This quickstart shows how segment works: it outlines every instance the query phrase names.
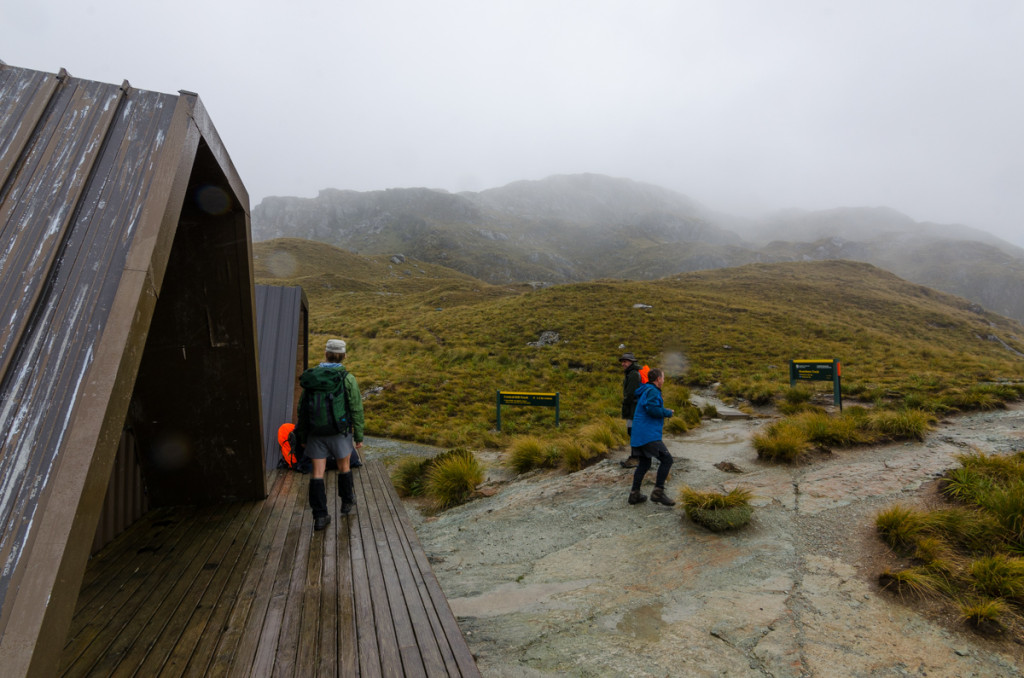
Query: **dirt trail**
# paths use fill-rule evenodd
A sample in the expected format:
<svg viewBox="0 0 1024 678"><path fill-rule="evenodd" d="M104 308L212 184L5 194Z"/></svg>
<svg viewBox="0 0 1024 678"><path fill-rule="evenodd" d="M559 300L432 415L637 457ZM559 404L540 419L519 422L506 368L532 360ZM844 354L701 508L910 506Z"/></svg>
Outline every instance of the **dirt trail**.
<svg viewBox="0 0 1024 678"><path fill-rule="evenodd" d="M535 473L501 484L498 493L426 520L410 505L420 539L485 676L1020 676L1024 650L1011 640L990 641L965 630L942 614L921 612L877 588L876 575L891 557L874 535L873 519L878 510L895 502L916 502L931 495L936 477L955 464L954 456L972 447L991 453L1024 449L1024 409L1019 408L967 416L944 423L922 443L875 446L846 451L793 468L758 463L749 437L765 420L712 421L684 436L666 441L677 462L667 488L673 497L684 484L700 489L729 489L737 483L754 491L756 510L751 525L735 533L713 534L690 522L678 507L626 504L630 472L618 467L624 451L574 475ZM725 473L713 464L729 460L745 472Z"/></svg>

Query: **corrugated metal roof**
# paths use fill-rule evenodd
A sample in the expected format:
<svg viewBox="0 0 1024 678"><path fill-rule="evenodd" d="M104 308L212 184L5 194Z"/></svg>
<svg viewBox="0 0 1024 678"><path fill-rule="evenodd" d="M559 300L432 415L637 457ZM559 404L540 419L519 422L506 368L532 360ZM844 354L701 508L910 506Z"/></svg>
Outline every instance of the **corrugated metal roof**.
<svg viewBox="0 0 1024 678"><path fill-rule="evenodd" d="M152 429L161 388L150 384L140 397L136 382L141 365L160 375L158 349L148 338L152 318L163 318L177 350L199 352L206 365L237 373L239 383L230 384L237 402L224 417L224 444L227 461L201 461L192 474L233 474L230 495L252 498L265 491L255 349L248 197L197 95L186 93L177 96L94 82L0 64L0 448L0 659L5 675L48 675L67 630L125 417ZM184 317L176 334L174 311L161 296L181 299L211 298L200 312L203 324ZM220 214L185 201L211 181L229 202ZM174 260L191 261L191 253L170 254L204 238L218 251L194 257L212 270L194 271ZM175 384L169 411L181 410L183 384ZM258 479L253 474L247 446L259 450ZM207 327L208 337L194 340L177 335ZM170 496L158 473L149 482ZM148 411L128 416L137 399ZM203 421L203 397L191 405ZM225 266L211 266L209 259L226 260Z"/></svg>
<svg viewBox="0 0 1024 678"><path fill-rule="evenodd" d="M297 378L308 361L308 303L301 287L281 287L257 285L255 291L257 313L264 439L267 469L275 468L280 456L276 430L282 424L295 421Z"/></svg>

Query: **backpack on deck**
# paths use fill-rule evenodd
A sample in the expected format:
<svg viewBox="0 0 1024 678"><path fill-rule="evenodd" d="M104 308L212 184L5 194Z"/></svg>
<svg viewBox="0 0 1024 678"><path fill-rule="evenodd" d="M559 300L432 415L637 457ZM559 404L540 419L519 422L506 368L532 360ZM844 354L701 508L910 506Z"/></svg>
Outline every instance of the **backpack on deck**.
<svg viewBox="0 0 1024 678"><path fill-rule="evenodd" d="M299 384L305 391L307 401L308 433L317 436L330 436L342 433L348 433L351 429L347 392L345 385L346 370L340 367L324 367L306 369L299 378Z"/></svg>
<svg viewBox="0 0 1024 678"><path fill-rule="evenodd" d="M294 470L304 473L309 473L312 469L311 460L305 454L303 446L298 441L294 430L296 425L290 423L285 423L278 428L278 441L281 451L282 458L278 460L277 468Z"/></svg>
<svg viewBox="0 0 1024 678"><path fill-rule="evenodd" d="M644 367L639 368L639 372L641 383L645 384L649 382L648 374L651 368L647 365L642 366Z"/></svg>

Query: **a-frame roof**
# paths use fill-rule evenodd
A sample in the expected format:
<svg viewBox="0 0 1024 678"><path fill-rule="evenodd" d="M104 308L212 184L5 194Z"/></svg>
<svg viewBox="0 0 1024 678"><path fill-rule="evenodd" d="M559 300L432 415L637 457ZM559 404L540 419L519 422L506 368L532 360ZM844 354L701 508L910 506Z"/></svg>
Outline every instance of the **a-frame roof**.
<svg viewBox="0 0 1024 678"><path fill-rule="evenodd" d="M170 95L91 81L0 64L0 402L0 665L5 676L52 675L67 630L120 436L135 435L153 505L265 497L248 196L197 94Z"/></svg>

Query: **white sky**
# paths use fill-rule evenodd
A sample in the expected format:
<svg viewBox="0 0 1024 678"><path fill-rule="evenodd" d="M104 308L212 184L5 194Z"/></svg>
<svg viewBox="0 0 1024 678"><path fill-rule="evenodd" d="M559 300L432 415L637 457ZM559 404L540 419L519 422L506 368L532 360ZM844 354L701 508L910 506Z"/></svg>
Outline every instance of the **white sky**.
<svg viewBox="0 0 1024 678"><path fill-rule="evenodd" d="M365 190L415 186L474 191L554 174L592 172L649 182L676 190L718 211L746 215L787 207L890 206L920 221L965 223L1024 246L1024 3L1020 0L462 0L183 0L155 4L144 0L0 0L0 59L15 66L55 72L63 67L77 77L171 93L184 89L199 93L256 206L266 195L314 196L322 188Z"/></svg>

